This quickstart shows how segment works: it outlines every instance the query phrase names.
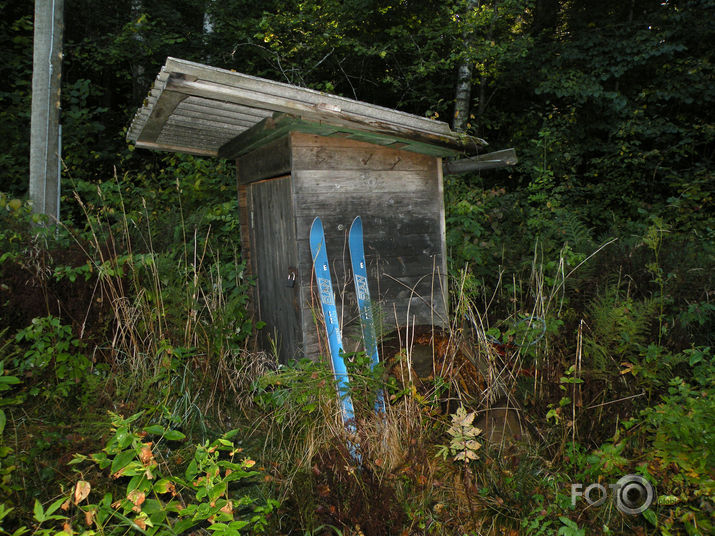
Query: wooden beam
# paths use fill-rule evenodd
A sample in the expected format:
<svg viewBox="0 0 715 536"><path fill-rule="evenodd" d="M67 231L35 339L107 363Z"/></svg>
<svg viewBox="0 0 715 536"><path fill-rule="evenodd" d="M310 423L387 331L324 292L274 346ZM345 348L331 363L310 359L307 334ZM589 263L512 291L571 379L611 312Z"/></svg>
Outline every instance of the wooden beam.
<svg viewBox="0 0 715 536"><path fill-rule="evenodd" d="M191 154L199 156L217 157L218 156L216 151L191 147L180 146L176 146L151 142L137 141L135 144L136 147L141 148L164 151Z"/></svg>
<svg viewBox="0 0 715 536"><path fill-rule="evenodd" d="M146 142L156 142L163 128L176 108L183 100L187 98L187 95L169 91L164 91L154 106L140 134L139 139Z"/></svg>
<svg viewBox="0 0 715 536"><path fill-rule="evenodd" d="M443 173L446 175L454 175L466 173L474 171L478 171L516 165L519 162L514 148L511 148L458 160L443 162Z"/></svg>

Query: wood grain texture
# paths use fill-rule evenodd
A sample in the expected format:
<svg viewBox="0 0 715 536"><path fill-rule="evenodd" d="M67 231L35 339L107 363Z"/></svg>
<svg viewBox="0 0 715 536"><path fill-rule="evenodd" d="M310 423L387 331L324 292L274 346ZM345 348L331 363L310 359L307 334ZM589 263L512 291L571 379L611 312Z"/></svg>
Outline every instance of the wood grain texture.
<svg viewBox="0 0 715 536"><path fill-rule="evenodd" d="M291 159L288 136L284 136L248 154L241 157L237 160L239 168L241 172L238 178L239 183L243 184L260 180L272 178L289 173L291 165Z"/></svg>
<svg viewBox="0 0 715 536"><path fill-rule="evenodd" d="M347 243L347 233L353 218L360 214L364 223L364 240L370 287L380 332L389 332L408 323L447 325L444 228L444 208L442 200L441 161L437 158L356 141L338 136L328 137L294 133L282 136L237 160L237 170L242 232L248 228L249 244L245 245L257 282L258 316L268 324L263 331L264 347L269 347L267 337L279 336L281 360L304 356L314 359L328 352L322 333L319 302L314 294L313 266L309 243L309 229L314 218L319 215L323 220L335 294L347 351L360 350L360 327ZM294 290L284 286L289 266L297 269L297 280ZM279 176L289 168L291 176Z"/></svg>
<svg viewBox="0 0 715 536"><path fill-rule="evenodd" d="M278 349L279 356L282 362L292 359L301 337L300 328L300 314L297 299L299 289L286 286L289 270L297 265L295 242L295 225L292 214L291 177L284 177L275 179L252 183L248 187L250 191L252 250L255 268L259 309L259 318L267 324L261 331L264 348L271 348L269 337Z"/></svg>
<svg viewBox="0 0 715 536"><path fill-rule="evenodd" d="M434 172L435 158L425 155L359 141L337 136L330 137L294 132L291 135L292 157L292 167L294 171L303 170L318 170L337 171L354 170L377 171L401 171L408 170Z"/></svg>
<svg viewBox="0 0 715 536"><path fill-rule="evenodd" d="M301 305L305 308L312 298L310 273L312 269L307 231L314 217L320 216L323 220L338 310L343 320L343 333L358 328L359 323L347 245L347 233L353 218L360 214L364 223L364 239L371 294L383 323L382 331L390 331L407 323L446 325L447 321L443 206L441 194L441 163L439 159L341 138L328 138L291 133L291 138L299 271L301 275ZM311 327L312 315L303 314L304 349L309 352L320 350L321 344Z"/></svg>

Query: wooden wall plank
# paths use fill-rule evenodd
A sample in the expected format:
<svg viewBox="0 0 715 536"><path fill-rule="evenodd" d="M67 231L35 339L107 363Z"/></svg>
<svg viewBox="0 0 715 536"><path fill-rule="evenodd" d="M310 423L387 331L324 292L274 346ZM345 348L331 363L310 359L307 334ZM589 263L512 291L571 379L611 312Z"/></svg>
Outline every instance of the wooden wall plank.
<svg viewBox="0 0 715 536"><path fill-rule="evenodd" d="M278 139L248 154L241 157L237 160L241 172L238 178L239 182L243 184L251 182L280 176L289 173L291 166L290 162L291 157L288 136Z"/></svg>
<svg viewBox="0 0 715 536"><path fill-rule="evenodd" d="M295 170L293 174L296 181L296 186L295 190L297 194L307 193L314 194L318 193L346 195L356 193L369 192L385 194L394 193L419 192L425 190L425 185L434 177L431 172L424 170L383 170L377 171L367 170L356 173L352 170Z"/></svg>
<svg viewBox="0 0 715 536"><path fill-rule="evenodd" d="M345 170L388 171L393 170L434 171L435 158L425 155L372 144L340 137L329 137L293 132L291 136L292 156L292 166L294 171L303 170L325 170L332 171Z"/></svg>

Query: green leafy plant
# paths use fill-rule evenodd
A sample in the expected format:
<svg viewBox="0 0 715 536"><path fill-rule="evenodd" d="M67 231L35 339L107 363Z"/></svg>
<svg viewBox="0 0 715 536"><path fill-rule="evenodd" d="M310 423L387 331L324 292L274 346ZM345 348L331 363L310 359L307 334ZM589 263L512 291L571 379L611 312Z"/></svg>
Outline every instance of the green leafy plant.
<svg viewBox="0 0 715 536"><path fill-rule="evenodd" d="M34 396L41 393L48 398L53 396L67 397L74 386L86 377L87 372L91 366L89 359L81 352L82 343L73 333L71 326L63 325L58 317L51 316L33 319L31 325L19 331L16 336L16 342L21 343L29 343L30 347L24 354L22 359L17 362L18 373L43 374L48 372L54 383L51 389L43 390L42 386L37 384L30 388L30 394Z"/></svg>
<svg viewBox="0 0 715 536"><path fill-rule="evenodd" d="M559 529L557 533L560 536L586 536L586 532L585 529L579 528L577 523L563 516L559 517L559 519L562 523L562 525Z"/></svg>
<svg viewBox="0 0 715 536"><path fill-rule="evenodd" d="M112 435L102 451L89 455L75 455L71 465L80 466L91 461L111 477L121 483L119 492L106 492L98 502L90 502L90 490L101 486L102 482L95 482L94 486L81 478L74 487L74 496L70 498L75 507L74 524L84 523L100 534L121 534L130 529L148 536L156 534L178 535L199 527L204 527L220 536L237 536L247 530L262 534L269 526L269 517L278 505L277 501L269 498L264 504L256 504L254 497L239 492L260 473L254 470L255 461L241 455L242 449L232 441L238 430L229 432L213 441L197 445L182 476L171 475L157 457L161 452L157 445L168 442L179 442L185 439L184 433L155 424L147 426L138 432L135 425L144 413L138 413L127 418L112 414Z"/></svg>

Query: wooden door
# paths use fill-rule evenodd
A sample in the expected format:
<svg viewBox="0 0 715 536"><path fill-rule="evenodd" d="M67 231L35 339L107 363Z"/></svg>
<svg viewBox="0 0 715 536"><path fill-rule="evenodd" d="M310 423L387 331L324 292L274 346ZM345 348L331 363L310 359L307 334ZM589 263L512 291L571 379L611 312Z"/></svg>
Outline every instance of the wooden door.
<svg viewBox="0 0 715 536"><path fill-rule="evenodd" d="M258 318L267 324L261 331L264 348L269 349L275 344L281 362L286 362L295 357L302 342L300 335L299 308L297 303L299 282L295 281L294 285L290 287L291 272L297 268L297 253L296 238L291 196L291 176L250 183L250 218L253 271L257 282L256 292L258 305Z"/></svg>

